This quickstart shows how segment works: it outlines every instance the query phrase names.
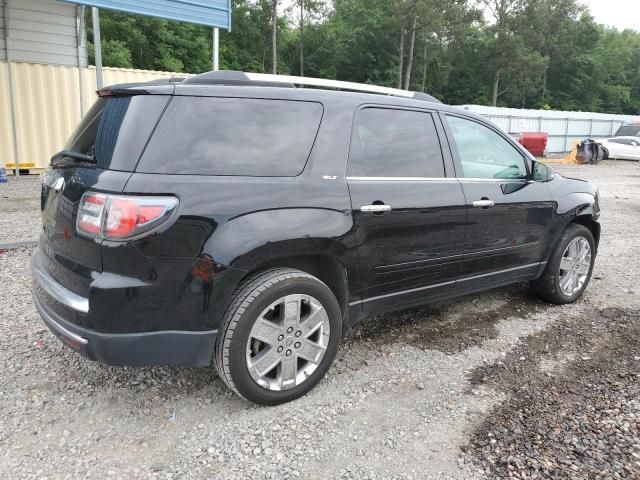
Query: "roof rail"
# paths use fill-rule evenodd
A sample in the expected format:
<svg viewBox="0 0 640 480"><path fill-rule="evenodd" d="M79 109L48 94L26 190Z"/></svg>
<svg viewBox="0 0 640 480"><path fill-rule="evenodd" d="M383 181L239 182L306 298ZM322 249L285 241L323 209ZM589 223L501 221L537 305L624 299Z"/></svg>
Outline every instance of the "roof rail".
<svg viewBox="0 0 640 480"><path fill-rule="evenodd" d="M287 87L291 88L297 85L344 90L393 96L440 103L435 97L424 93L366 84L333 80L294 76L239 72L235 71L213 71L190 77L183 81L184 84L206 84L229 85L264 86Z"/></svg>

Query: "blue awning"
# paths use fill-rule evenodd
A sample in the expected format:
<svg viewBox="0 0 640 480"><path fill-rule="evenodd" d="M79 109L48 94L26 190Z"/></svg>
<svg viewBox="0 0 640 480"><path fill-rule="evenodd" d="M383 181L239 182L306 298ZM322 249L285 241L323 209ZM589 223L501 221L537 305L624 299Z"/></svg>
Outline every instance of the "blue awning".
<svg viewBox="0 0 640 480"><path fill-rule="evenodd" d="M116 10L131 13L209 26L231 31L231 0L62 0L67 2L101 8Z"/></svg>

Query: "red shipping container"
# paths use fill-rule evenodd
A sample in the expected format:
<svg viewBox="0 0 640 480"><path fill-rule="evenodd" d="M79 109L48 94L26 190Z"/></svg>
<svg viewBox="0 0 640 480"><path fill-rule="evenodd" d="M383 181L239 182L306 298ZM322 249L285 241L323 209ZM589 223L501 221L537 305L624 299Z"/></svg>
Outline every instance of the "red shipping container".
<svg viewBox="0 0 640 480"><path fill-rule="evenodd" d="M544 157L547 147L548 139L548 134L543 132L522 132L518 140L531 154L537 157Z"/></svg>

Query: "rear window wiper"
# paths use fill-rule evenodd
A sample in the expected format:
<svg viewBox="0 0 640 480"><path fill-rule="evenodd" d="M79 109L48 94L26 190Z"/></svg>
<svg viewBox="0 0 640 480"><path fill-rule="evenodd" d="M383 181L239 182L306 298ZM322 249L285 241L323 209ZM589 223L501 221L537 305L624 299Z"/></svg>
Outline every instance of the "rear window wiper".
<svg viewBox="0 0 640 480"><path fill-rule="evenodd" d="M85 154L71 150L63 150L51 156L51 165L53 165L59 158L66 157L76 160L88 163L94 164L98 163L94 156Z"/></svg>

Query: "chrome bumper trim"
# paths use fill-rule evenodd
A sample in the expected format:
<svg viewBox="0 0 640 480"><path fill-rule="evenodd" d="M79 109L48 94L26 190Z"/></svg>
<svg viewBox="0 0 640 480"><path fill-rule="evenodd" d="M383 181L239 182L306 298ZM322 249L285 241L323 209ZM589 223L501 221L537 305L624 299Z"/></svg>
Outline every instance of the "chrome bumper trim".
<svg viewBox="0 0 640 480"><path fill-rule="evenodd" d="M56 282L45 269L38 258L41 253L37 250L33 256L31 261L32 269L32 274L34 282L48 294L59 302L81 313L87 313L89 310L89 299L76 294Z"/></svg>
<svg viewBox="0 0 640 480"><path fill-rule="evenodd" d="M75 341L82 345L86 345L89 343L88 340L70 331L61 325L52 318L52 316L45 312L43 308L40 305L40 301L34 293L34 299L39 309L40 314L43 316L44 321L48 324L51 329L55 330L59 333L64 337Z"/></svg>

